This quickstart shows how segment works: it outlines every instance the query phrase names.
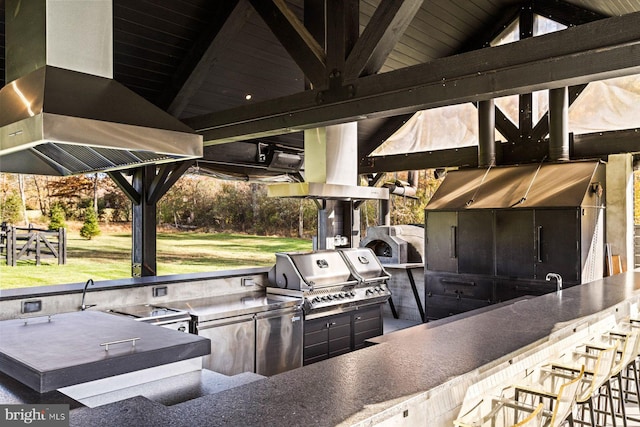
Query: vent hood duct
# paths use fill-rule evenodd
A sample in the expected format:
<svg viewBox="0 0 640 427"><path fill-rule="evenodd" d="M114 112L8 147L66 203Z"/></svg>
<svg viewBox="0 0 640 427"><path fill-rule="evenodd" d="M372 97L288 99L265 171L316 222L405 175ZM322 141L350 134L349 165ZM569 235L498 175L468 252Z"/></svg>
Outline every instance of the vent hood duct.
<svg viewBox="0 0 640 427"><path fill-rule="evenodd" d="M64 2L49 0L26 2L6 0L7 84L0 91L0 172L52 175L66 175L131 168L142 165L171 162L201 157L203 144L201 136L175 118L112 79L112 3L106 0L83 1L73 0Z"/></svg>

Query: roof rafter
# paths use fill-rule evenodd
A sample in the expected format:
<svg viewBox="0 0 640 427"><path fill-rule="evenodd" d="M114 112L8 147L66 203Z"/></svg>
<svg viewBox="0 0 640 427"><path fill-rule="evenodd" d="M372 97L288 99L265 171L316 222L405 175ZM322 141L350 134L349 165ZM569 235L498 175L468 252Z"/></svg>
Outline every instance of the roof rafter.
<svg viewBox="0 0 640 427"><path fill-rule="evenodd" d="M390 53L411 22L424 0L382 0L348 57L345 65L344 76L345 81L353 80L363 75L369 75L377 73L381 68Z"/></svg>
<svg viewBox="0 0 640 427"><path fill-rule="evenodd" d="M177 118L187 106L195 92L199 89L207 77L212 66L218 61L220 53L228 44L231 39L236 36L246 21L249 14L254 12L246 0L237 0L228 2L219 2L219 12L216 16L216 20L206 27L204 31L185 57L164 91L158 96L157 105L164 109Z"/></svg>
<svg viewBox="0 0 640 427"><path fill-rule="evenodd" d="M286 97L192 118L186 122L202 134L207 144L248 139L357 120L369 117L383 117L413 112L419 110L553 88L587 83L591 81L640 73L640 12L606 19L505 45L466 53L382 74L359 78L354 84L354 92L341 99L321 101L317 98L321 91L311 90Z"/></svg>
<svg viewBox="0 0 640 427"><path fill-rule="evenodd" d="M290 9L284 0L249 0L254 8L292 58L315 87L325 87L327 75L326 68L326 55L324 49L309 32L304 25Z"/></svg>

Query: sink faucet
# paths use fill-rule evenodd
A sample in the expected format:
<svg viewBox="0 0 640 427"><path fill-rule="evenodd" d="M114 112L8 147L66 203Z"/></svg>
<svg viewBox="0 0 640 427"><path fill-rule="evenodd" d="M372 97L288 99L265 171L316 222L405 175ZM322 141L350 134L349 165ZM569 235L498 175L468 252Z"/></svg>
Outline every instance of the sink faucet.
<svg viewBox="0 0 640 427"><path fill-rule="evenodd" d="M96 304L88 304L90 305L85 304L85 297L88 286L94 284L93 279L89 278L91 279L88 279L84 286L82 297L81 310L83 311L87 309L88 308L96 306Z"/></svg>
<svg viewBox="0 0 640 427"><path fill-rule="evenodd" d="M556 273L548 273L546 276L546 281L550 281L552 278L556 280L557 288L557 292L561 291L562 289L562 278L560 274Z"/></svg>

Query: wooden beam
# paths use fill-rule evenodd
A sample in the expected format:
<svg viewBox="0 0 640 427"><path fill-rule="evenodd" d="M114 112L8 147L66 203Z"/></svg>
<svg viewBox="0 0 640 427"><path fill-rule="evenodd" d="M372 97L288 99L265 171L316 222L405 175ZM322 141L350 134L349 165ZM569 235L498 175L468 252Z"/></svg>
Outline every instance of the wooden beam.
<svg viewBox="0 0 640 427"><path fill-rule="evenodd" d="M625 130L593 133L589 134L575 135L573 139L573 151L571 154L572 158L578 159L599 158L606 158L607 155L626 153L640 153L640 128Z"/></svg>
<svg viewBox="0 0 640 427"><path fill-rule="evenodd" d="M252 5L305 75L315 88L321 88L326 86L326 59L325 50L307 30L304 25L288 7L285 0L249 0Z"/></svg>
<svg viewBox="0 0 640 427"><path fill-rule="evenodd" d="M422 5L423 0L382 0L356 43L345 64L344 77L345 81L356 79L361 76L374 74L378 72L400 38L403 34Z"/></svg>
<svg viewBox="0 0 640 427"><path fill-rule="evenodd" d="M390 117L383 119L381 123L373 133L364 140L358 140L358 159L364 159L369 155L390 137L414 115L413 113L403 115Z"/></svg>
<svg viewBox="0 0 640 427"><path fill-rule="evenodd" d="M475 146L458 148L385 156L368 157L365 161L360 163L358 173L363 174L416 170L445 167L476 167L478 164L478 148Z"/></svg>
<svg viewBox="0 0 640 427"><path fill-rule="evenodd" d="M531 133L530 142L539 142L543 140L549 133L549 120L548 122L549 115L548 110L540 119L533 129ZM569 88L569 107L575 101L586 87L587 85L583 85L573 86Z"/></svg>
<svg viewBox="0 0 640 427"><path fill-rule="evenodd" d="M149 190L147 196L147 204L156 204L162 197L189 168L195 164L195 160L188 160L180 162L163 164L158 167L158 171L152 180L149 186Z"/></svg>
<svg viewBox="0 0 640 427"><path fill-rule="evenodd" d="M236 0L227 2L216 2L218 10L215 21L210 23L189 51L164 91L159 96L156 104L176 117L180 116L198 90L209 75L211 69L219 59L220 54L227 47L229 43L240 31L253 11L247 0Z"/></svg>
<svg viewBox="0 0 640 427"><path fill-rule="evenodd" d="M107 173L108 175L127 197L134 205L141 203L141 195L134 188L124 176L122 171L111 171Z"/></svg>
<svg viewBox="0 0 640 427"><path fill-rule="evenodd" d="M536 0L532 2L532 11L537 14L564 25L569 26L581 25L590 22L605 18L606 16L572 4L561 0Z"/></svg>
<svg viewBox="0 0 640 427"><path fill-rule="evenodd" d="M204 136L205 144L251 139L374 117L383 117L414 112L419 110L488 99L539 90L582 84L592 81L640 73L640 12L601 20L557 32L501 46L478 50L386 73L359 78L343 99L322 100L321 91L311 90L285 97L192 118L184 121Z"/></svg>
<svg viewBox="0 0 640 427"><path fill-rule="evenodd" d="M516 125L506 116L500 108L496 106L495 109L495 121L496 129L510 142L515 143L519 141L520 137L520 131Z"/></svg>
<svg viewBox="0 0 640 427"><path fill-rule="evenodd" d="M360 161L359 174L368 174L447 167L477 167L477 146L454 149L449 149L384 156L368 157ZM573 137L571 152L571 159L575 160L594 159L606 159L608 155L626 153L640 153L640 128L633 129L577 135ZM541 162L548 154L548 140L539 143L519 144L498 144L502 164L519 164Z"/></svg>

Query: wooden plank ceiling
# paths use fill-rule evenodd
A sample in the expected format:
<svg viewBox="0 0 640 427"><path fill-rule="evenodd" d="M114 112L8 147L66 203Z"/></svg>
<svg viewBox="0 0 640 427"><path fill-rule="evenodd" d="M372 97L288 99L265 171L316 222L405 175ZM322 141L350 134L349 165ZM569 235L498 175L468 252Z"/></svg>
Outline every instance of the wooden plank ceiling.
<svg viewBox="0 0 640 427"><path fill-rule="evenodd" d="M521 9L535 7L539 13L568 25L578 25L598 19L640 12L640 0L433 0L397 2L382 0L287 0L235 0L223 1L197 0L114 0L114 78L147 99L190 124L201 123L221 112L232 111L271 113L268 109L260 109L260 105L279 105L274 99L284 99L282 105L296 107L296 96L305 96L305 73L310 80L320 82L326 77L315 63L317 55L327 54L327 63L336 63L333 47L326 52L314 52L314 42L304 38L313 33L318 40L312 11L322 10L325 1L328 8L355 8L361 36L354 49L367 53L365 36L373 38L371 55L378 58L345 61L346 77L351 66L362 72L354 77L362 90L365 75L373 74L396 76L399 70L415 67L483 47L507 25ZM411 108L398 108L396 112L360 121L359 130L360 153L364 157L378 146L411 116ZM210 148L207 155L213 162L211 168L248 175L269 173L254 170L258 139L237 146L247 161L229 155L235 150ZM298 150L302 148L301 132L273 135L265 131L258 140L262 143L286 149ZM4 85L5 51L4 8L6 0L0 0L0 86ZM391 32L401 29L399 37L368 25L373 19L376 25L389 26ZM438 159L425 160L424 155L413 163L425 166L437 165ZM327 38L327 44L345 41L331 33ZM349 24L331 28L349 35ZM375 14L380 8L389 8L389 14ZM264 18L271 22L278 34L274 34ZM306 23L306 29L295 27L300 22ZM386 80L372 80L374 86ZM341 12L348 18L352 10ZM224 162L238 165L221 167ZM597 48L586 46L588 52ZM443 105L448 94L443 94Z"/></svg>

